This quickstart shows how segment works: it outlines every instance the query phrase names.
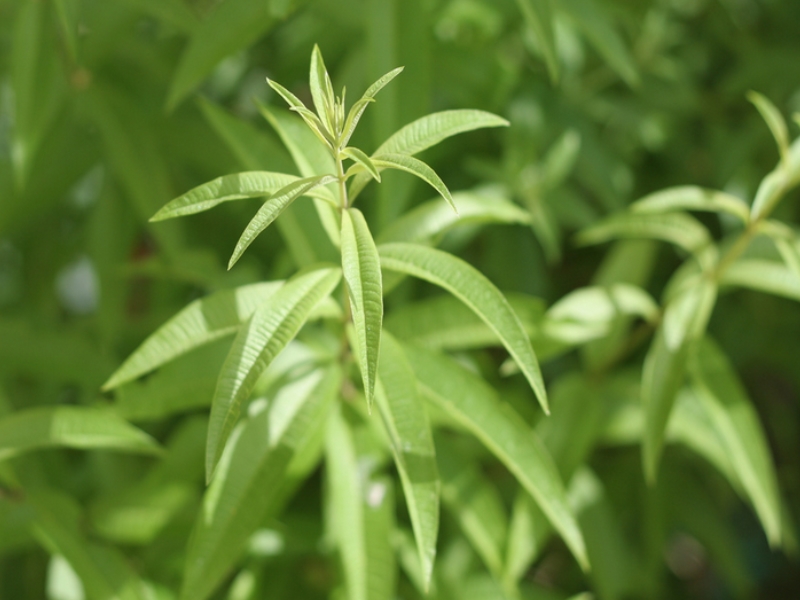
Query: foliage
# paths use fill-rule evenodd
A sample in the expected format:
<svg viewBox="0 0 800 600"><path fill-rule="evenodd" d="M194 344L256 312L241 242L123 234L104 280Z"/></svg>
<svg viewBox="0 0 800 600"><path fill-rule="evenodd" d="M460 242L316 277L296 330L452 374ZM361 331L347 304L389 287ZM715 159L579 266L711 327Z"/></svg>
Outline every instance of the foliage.
<svg viewBox="0 0 800 600"><path fill-rule="evenodd" d="M800 240L793 224L800 170L796 3L682 1L542 0L268 0L0 0L0 539L0 597L58 600L254 598L538 598L790 597L800 589L795 579L800 429L796 360L800 287ZM364 92L354 103L333 84Z"/></svg>

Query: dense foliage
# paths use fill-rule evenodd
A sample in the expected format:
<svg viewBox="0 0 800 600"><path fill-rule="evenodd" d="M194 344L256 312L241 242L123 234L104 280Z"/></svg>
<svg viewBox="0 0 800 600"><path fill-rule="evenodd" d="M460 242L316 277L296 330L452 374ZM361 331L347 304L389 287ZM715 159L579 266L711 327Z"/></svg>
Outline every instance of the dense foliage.
<svg viewBox="0 0 800 600"><path fill-rule="evenodd" d="M797 538L800 500L800 370L796 369L800 323L800 238L794 226L800 170L800 3L771 0L190 0L0 0L0 598L94 599L419 598L788 598L798 594Z"/></svg>

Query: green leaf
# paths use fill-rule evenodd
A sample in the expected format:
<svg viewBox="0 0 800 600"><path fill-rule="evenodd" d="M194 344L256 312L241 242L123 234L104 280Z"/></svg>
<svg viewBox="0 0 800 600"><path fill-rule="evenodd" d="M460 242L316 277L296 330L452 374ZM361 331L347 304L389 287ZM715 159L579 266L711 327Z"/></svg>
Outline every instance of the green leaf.
<svg viewBox="0 0 800 600"><path fill-rule="evenodd" d="M486 127L508 126L508 121L490 113L478 110L462 109L437 112L421 118L405 126L392 135L374 152L373 157L383 154L397 154L414 155L456 134ZM369 175L358 175L351 185L349 195L353 201L369 180Z"/></svg>
<svg viewBox="0 0 800 600"><path fill-rule="evenodd" d="M108 380L103 386L103 390L110 390L135 379L148 372L199 346L209 343L219 338L233 333L252 315L256 308L280 288L283 281L252 284L231 290L223 290L192 302L173 317L147 338L139 347Z"/></svg>
<svg viewBox="0 0 800 600"><path fill-rule="evenodd" d="M751 219L762 218L770 213L789 190L800 184L800 137L792 143L784 160L780 162L774 170L764 177L757 191L751 210Z"/></svg>
<svg viewBox="0 0 800 600"><path fill-rule="evenodd" d="M450 192L444 183L434 170L425 163L413 157L401 154L392 154L382 153L380 154L375 154L372 160L375 167L382 168L390 168L404 171L412 174L418 177L433 187L450 205L455 213L458 214L458 210Z"/></svg>
<svg viewBox="0 0 800 600"><path fill-rule="evenodd" d="M59 22L63 33L70 59L76 64L78 60L78 18L77 14L78 10L77 3L73 0L56 0L54 2L58 15Z"/></svg>
<svg viewBox="0 0 800 600"><path fill-rule="evenodd" d="M695 386L694 391L702 403L715 427L744 489L761 521L771 546L779 546L781 542L781 510L776 471L770 456L769 446L757 414L734 370L723 353L710 339L706 338L692 352L689 361L689 367Z"/></svg>
<svg viewBox="0 0 800 600"><path fill-rule="evenodd" d="M546 391L537 360L529 339L519 319L501 292L483 275L473 267L459 258L439 250L405 243L393 243L379 246L378 250L383 268L408 274L428 281L445 289L465 303L495 332L518 365L530 384L545 412L548 412Z"/></svg>
<svg viewBox="0 0 800 600"><path fill-rule="evenodd" d="M53 447L65 447L83 449L110 449L131 452L155 454L161 452L155 441L148 435L130 424L111 411L102 409L72 406L52 406L33 408L12 413L0 419L0 460L35 449Z"/></svg>
<svg viewBox="0 0 800 600"><path fill-rule="evenodd" d="M752 91L748 91L747 96L748 100L756 107L769 128L777 144L781 159L785 161L788 159L789 145L789 137L787 124L780 112L770 100L758 92Z"/></svg>
<svg viewBox="0 0 800 600"><path fill-rule="evenodd" d="M332 149L335 145L335 140L330 132L330 128L323 124L319 117L307 108L297 97L284 87L276 82L268 78L267 81L269 86L273 89L290 105L290 109L300 115L307 125L319 140Z"/></svg>
<svg viewBox="0 0 800 600"><path fill-rule="evenodd" d="M362 167L376 180L379 182L381 181L380 173L368 155L359 149L354 147L346 147L341 152L344 157L349 158Z"/></svg>
<svg viewBox="0 0 800 600"><path fill-rule="evenodd" d="M542 170L542 183L548 189L552 189L562 184L573 170L578 157L581 145L581 135L574 129L569 129L554 142L543 159Z"/></svg>
<svg viewBox="0 0 800 600"><path fill-rule="evenodd" d="M800 278L800 239L791 227L779 221L767 219L759 223L758 231L764 234L772 240L787 267L793 271L798 278Z"/></svg>
<svg viewBox="0 0 800 600"><path fill-rule="evenodd" d="M593 0L561 0L557 6L567 13L588 40L603 57L611 68L631 87L638 86L640 80L634 60L624 42L611 21L609 17L610 12Z"/></svg>
<svg viewBox="0 0 800 600"><path fill-rule="evenodd" d="M573 514L567 503L566 493L553 460L536 435L510 406L500 401L493 389L480 378L444 356L419 348L409 347L406 352L422 391L433 403L464 426L484 444L514 475L532 496L564 540L583 569L589 569L583 538Z"/></svg>
<svg viewBox="0 0 800 600"><path fill-rule="evenodd" d="M198 17L189 6L181 0L124 0L129 4L135 7L139 10L155 18L170 24L182 32L188 33L192 33L199 23Z"/></svg>
<svg viewBox="0 0 800 600"><path fill-rule="evenodd" d="M635 213L669 213L680 210L695 210L700 211L723 212L735 216L745 224L749 222L750 215L748 206L741 200L735 196L724 192L702 188L695 186L680 186L662 190L648 195L632 204L630 208Z"/></svg>
<svg viewBox="0 0 800 600"><path fill-rule="evenodd" d="M335 98L330 77L326 69L321 52L318 46L315 43L311 57L309 83L313 101L317 114L324 124L328 132L335 135L336 132L334 110L335 110Z"/></svg>
<svg viewBox="0 0 800 600"><path fill-rule="evenodd" d="M372 405L377 372L383 314L382 277L377 249L367 224L361 212L353 207L342 212L342 271L347 285L354 326L358 341L355 348L362 376L368 407Z"/></svg>
<svg viewBox="0 0 800 600"><path fill-rule="evenodd" d="M657 239L670 242L694 254L710 244L710 236L706 228L694 218L686 214L680 213L637 213L627 212L612 216L580 232L575 240L581 245L592 245L606 242L614 239L631 238Z"/></svg>
<svg viewBox="0 0 800 600"><path fill-rule="evenodd" d="M392 336L385 332L382 336L382 348L379 366L379 382L377 388L377 401L381 416L388 433L395 462L401 481L416 541L425 589L430 587L438 535L440 483L436 463L435 450L430 425L424 404L418 393L414 373L402 349Z"/></svg>
<svg viewBox="0 0 800 600"><path fill-rule="evenodd" d="M176 107L203 79L207 77L222 59L248 46L258 38L277 24L281 15L276 13L270 2L260 2L254 3L249 0L228 0L216 5L213 11L194 31L180 59L171 83L166 106L171 110Z"/></svg>
<svg viewBox="0 0 800 600"><path fill-rule="evenodd" d="M783 264L775 261L759 259L740 259L727 268L722 274L719 285L733 285L752 289L800 301L800 279L793 271Z"/></svg>
<svg viewBox="0 0 800 600"><path fill-rule="evenodd" d="M642 399L645 411L645 426L642 457L646 478L651 484L655 481L666 429L677 393L682 385L690 346L703 335L716 298L716 284L708 278L703 277L672 300L666 308L662 323L645 359L642 377Z"/></svg>
<svg viewBox="0 0 800 600"><path fill-rule="evenodd" d="M235 430L219 464L215 478L206 492L189 546L181 594L182 600L204 600L215 590L238 559L250 536L266 518L276 516L286 501L287 492L305 478L315 464L305 458L309 450L318 447L334 399L339 389L342 374L335 367L325 370L315 370L283 387L265 408L264 403L252 408L250 417Z"/></svg>
<svg viewBox="0 0 800 600"><path fill-rule="evenodd" d="M374 101L374 98L377 93L403 71L403 67L399 67L392 70L381 77L371 85L360 99L351 107L344 125L343 132L342 144L347 144L355 129L364 111L369 104Z"/></svg>
<svg viewBox="0 0 800 600"><path fill-rule="evenodd" d="M559 78L559 64L556 49L552 10L550 0L516 0L527 26L528 26L535 34L545 60L551 81L556 82Z"/></svg>
<svg viewBox="0 0 800 600"><path fill-rule="evenodd" d="M280 214L283 210L299 197L313 190L336 180L332 175L321 175L298 180L290 183L277 191L268 198L250 222L240 237L233 252L228 264L228 269L232 268L244 252L260 233L264 231Z"/></svg>
<svg viewBox="0 0 800 600"><path fill-rule="evenodd" d="M457 215L448 206L442 205L439 198L424 203L416 207L389 225L378 237L378 242L422 242L435 241L452 228L467 225L490 223L519 224L530 224L530 214L520 208L505 196L488 189L484 190L479 189L474 191L456 192L452 195L454 203L460 208Z"/></svg>
<svg viewBox="0 0 800 600"><path fill-rule="evenodd" d="M341 277L340 269L326 268L300 275L287 282L274 294L259 306L245 326L239 330L220 373L217 386L212 403L206 455L206 476L209 481L226 442L238 418L241 404L248 396L258 378L276 356L297 333L306 321L313 308L335 288Z"/></svg>

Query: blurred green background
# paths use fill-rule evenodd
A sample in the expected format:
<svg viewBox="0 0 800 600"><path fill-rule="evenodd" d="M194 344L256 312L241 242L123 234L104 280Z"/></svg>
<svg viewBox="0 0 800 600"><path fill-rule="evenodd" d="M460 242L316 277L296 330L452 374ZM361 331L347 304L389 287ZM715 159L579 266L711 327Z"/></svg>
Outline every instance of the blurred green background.
<svg viewBox="0 0 800 600"><path fill-rule="evenodd" d="M593 279L607 248L575 248L572 233L662 187L690 184L722 189L748 200L779 157L768 129L746 97L748 89L763 93L787 116L800 111L800 2L790 0L554 0L392 0L0 0L0 416L31 407L56 404L109 404L185 457L178 476L146 459L101 452L49 451L13 459L14 470L27 484L57 489L85 540L115 548L113 558L144 574L163 595L180 580L182 552L202 490L203 418L222 353L215 347L185 366L179 395L186 400L181 413L160 414L155 385L138 396L100 395L99 386L142 339L189 301L216 289L283 276L329 252L307 206L297 203L229 273L223 264L252 212L252 203L231 203L179 222L148 224L147 219L168 200L219 175L249 169L295 172L288 154L258 112L257 103L280 104L265 82L267 75L308 100L307 61L314 43L320 44L337 90L346 85L352 101L378 76L401 64L406 69L368 110L354 142L369 152L400 126L433 110L480 107L509 119L509 129L476 132L446 142L423 155L453 191L493 185L533 214L534 226L475 228L444 243L477 266L504 291L533 293L550 303ZM800 312L794 302L739 290L721 297L709 329L737 366L767 431L784 496L796 523L800 518ZM717 540L728 540L738 554L725 567L709 559L709 550L675 526L660 550L666 565L649 595L668 598L800 598L800 571L796 560L769 550L756 518L707 466L671 448L671 468L693 470L712 490L714 511L730 526ZM0 461L0 598L68 600L73 597L46 588L56 566ZM360 204L377 233L408 209L432 195L409 175L388 173L389 184L366 192ZM172 495L139 538L107 516L119 490L132 489L145 479ZM637 453L611 449L595 458L622 523L636 532L641 511L624 474L639 468ZM563 548L545 557L534 575L541 586L569 590L582 580L574 567L565 568ZM282 577L299 573L309 590L324 590L330 575L307 547ZM660 248L647 288L657 298L680 260L672 249ZM294 518L315 532L318 509L312 488ZM549 381L576 368L577 359L570 355L543 364ZM775 215L793 224L798 218L796 191ZM420 293L408 285L387 300L391 308ZM720 236L731 224L712 216L700 218Z"/></svg>

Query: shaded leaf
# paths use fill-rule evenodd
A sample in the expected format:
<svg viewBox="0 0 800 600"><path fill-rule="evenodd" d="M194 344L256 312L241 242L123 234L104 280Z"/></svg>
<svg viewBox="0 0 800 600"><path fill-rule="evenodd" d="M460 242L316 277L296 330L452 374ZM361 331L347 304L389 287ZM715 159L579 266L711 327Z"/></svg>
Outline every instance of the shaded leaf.
<svg viewBox="0 0 800 600"><path fill-rule="evenodd" d="M367 404L371 407L373 401L380 349L383 309L382 277L377 249L367 224L361 212L354 208L350 208L342 212L342 272L347 285L354 326L358 341L355 348L361 370Z"/></svg>
<svg viewBox="0 0 800 600"><path fill-rule="evenodd" d="M465 303L494 331L517 363L533 389L543 409L547 412L547 395L537 360L523 326L503 295L488 279L473 267L459 258L440 250L404 243L383 244L378 247L382 268L402 272L428 281L445 289Z"/></svg>
<svg viewBox="0 0 800 600"><path fill-rule="evenodd" d="M694 186L680 186L662 190L648 195L633 203L630 208L635 213L669 213L680 210L689 210L723 212L733 215L745 223L749 222L750 215L748 206L741 200L735 196L721 191L707 189Z"/></svg>
<svg viewBox="0 0 800 600"><path fill-rule="evenodd" d="M482 379L445 357L423 349L409 347L406 353L422 390L429 399L446 413L458 421L474 435L509 469L532 496L564 540L581 566L587 570L588 562L584 541L572 511L567 504L566 493L553 460L538 438L510 406L500 402L495 393Z"/></svg>
<svg viewBox="0 0 800 600"><path fill-rule="evenodd" d="M720 280L720 285L734 285L748 288L800 301L800 278L790 269L785 265L775 261L759 259L740 259L728 267L723 273Z"/></svg>
<svg viewBox="0 0 800 600"><path fill-rule="evenodd" d="M777 107L767 98L758 92L752 91L748 91L747 96L748 100L756 107L769 128L776 142L782 160L786 160L789 148L789 137L787 124Z"/></svg>
<svg viewBox="0 0 800 600"><path fill-rule="evenodd" d="M576 238L577 242L582 245L590 245L597 244L620 238L634 238L657 239L670 242L690 252L697 252L710 243L710 237L708 231L701 223L691 216L681 213L658 214L625 212L608 218L580 232Z"/></svg>
<svg viewBox="0 0 800 600"><path fill-rule="evenodd" d="M53 406L27 409L0 418L0 460L31 450L50 447L63 447L83 449L110 449L131 452L154 454L160 452L158 445L149 435L126 422L112 411L94 408L71 406Z"/></svg>
<svg viewBox="0 0 800 600"><path fill-rule="evenodd" d="M373 163L369 156L357 148L353 147L346 147L341 152L344 157L349 158L362 167L376 180L380 183L381 179L380 174L377 168Z"/></svg>
<svg viewBox="0 0 800 600"><path fill-rule="evenodd" d="M244 327L239 330L220 373L212 404L206 453L206 475L209 480L239 415L241 403L247 398L257 379L275 357L297 333L304 324L313 308L336 287L341 277L340 269L325 268L299 275L285 284L265 302L261 304Z"/></svg>
<svg viewBox="0 0 800 600"><path fill-rule="evenodd" d="M107 381L103 386L103 390L109 390L132 380L197 347L211 342L221 337L234 333L242 323L249 319L258 306L275 293L283 285L282 281L252 284L231 290L223 290L192 302L147 338L128 358Z"/></svg>

